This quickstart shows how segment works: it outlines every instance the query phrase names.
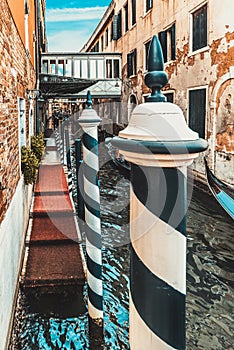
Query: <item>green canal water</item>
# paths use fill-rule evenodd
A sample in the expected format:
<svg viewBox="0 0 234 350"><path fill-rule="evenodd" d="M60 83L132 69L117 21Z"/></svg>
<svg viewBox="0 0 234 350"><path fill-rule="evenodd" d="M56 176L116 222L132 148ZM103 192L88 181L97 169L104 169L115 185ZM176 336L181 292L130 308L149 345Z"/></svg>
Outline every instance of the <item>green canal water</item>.
<svg viewBox="0 0 234 350"><path fill-rule="evenodd" d="M187 311L186 316L187 338L187 350L229 350L233 349L233 336L234 332L233 311L234 298L233 285L233 232L233 222L219 206L212 197L194 188L187 215L188 248L187 253ZM129 349L128 337L129 325L128 305L129 273L129 206L129 182L110 161L106 159L101 163L100 178L102 225L102 233L104 242L103 255L104 305L104 344L103 349L112 350L120 350ZM83 298L83 310L76 308L76 297L66 295L64 303L54 298L53 303L53 311L48 312L51 308L51 304L37 296L36 300L25 295L23 289L19 291L17 307L15 313L15 320L12 332L10 349L21 350L89 349L87 301L87 286L85 286Z"/></svg>

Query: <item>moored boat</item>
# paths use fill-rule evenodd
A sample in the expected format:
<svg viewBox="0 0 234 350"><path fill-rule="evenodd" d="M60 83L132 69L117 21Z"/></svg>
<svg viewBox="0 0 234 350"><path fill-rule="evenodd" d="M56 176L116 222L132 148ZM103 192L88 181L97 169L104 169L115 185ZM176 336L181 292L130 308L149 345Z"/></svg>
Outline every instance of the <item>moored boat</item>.
<svg viewBox="0 0 234 350"><path fill-rule="evenodd" d="M111 142L112 138L107 137L105 141L105 144L108 150L108 154L109 154L113 162L120 170L122 172L128 177L130 176L130 163L124 159L124 157L119 151L116 147L113 146Z"/></svg>
<svg viewBox="0 0 234 350"><path fill-rule="evenodd" d="M205 163L206 171L207 182L210 189L213 195L219 203L224 209L231 217L233 220L234 218L234 189L217 178L212 172L209 168L206 159L204 159Z"/></svg>

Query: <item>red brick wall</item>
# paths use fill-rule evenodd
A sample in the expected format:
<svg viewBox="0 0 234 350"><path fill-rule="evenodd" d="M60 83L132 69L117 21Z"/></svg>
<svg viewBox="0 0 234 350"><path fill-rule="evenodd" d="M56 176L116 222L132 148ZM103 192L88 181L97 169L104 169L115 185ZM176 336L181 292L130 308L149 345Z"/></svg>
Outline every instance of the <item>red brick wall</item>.
<svg viewBox="0 0 234 350"><path fill-rule="evenodd" d="M26 103L26 132L27 142L29 142L28 129L29 129L28 110L28 104L26 90L35 88L35 72L26 54L24 45L16 28L6 0L1 0L0 3L0 89L0 222L1 222L8 208L14 194L21 175L20 169L18 123L18 98L24 98Z"/></svg>

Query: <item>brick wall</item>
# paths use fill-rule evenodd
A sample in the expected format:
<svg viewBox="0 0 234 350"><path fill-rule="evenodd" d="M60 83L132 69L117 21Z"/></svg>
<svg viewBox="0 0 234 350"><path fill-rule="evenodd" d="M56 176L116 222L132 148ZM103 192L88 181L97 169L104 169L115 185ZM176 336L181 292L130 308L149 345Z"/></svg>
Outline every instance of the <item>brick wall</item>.
<svg viewBox="0 0 234 350"><path fill-rule="evenodd" d="M25 98L26 110L26 138L28 144L29 142L29 133L28 104L26 90L35 88L35 72L26 54L25 49L18 32L13 19L6 0L1 0L0 3L0 90L0 224L3 218L15 192L19 180L21 175L20 166L19 131L18 130L18 98Z"/></svg>

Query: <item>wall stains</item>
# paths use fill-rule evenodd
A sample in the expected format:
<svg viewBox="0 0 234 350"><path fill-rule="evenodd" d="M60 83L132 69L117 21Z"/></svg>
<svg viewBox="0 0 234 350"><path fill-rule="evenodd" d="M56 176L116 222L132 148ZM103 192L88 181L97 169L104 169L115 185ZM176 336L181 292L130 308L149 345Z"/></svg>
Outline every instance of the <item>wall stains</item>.
<svg viewBox="0 0 234 350"><path fill-rule="evenodd" d="M229 68L234 65L234 32L231 33L227 32L224 37L213 41L211 45L210 55L211 59L211 66L216 65L217 77L217 79L221 77L225 74L229 72Z"/></svg>
<svg viewBox="0 0 234 350"><path fill-rule="evenodd" d="M216 151L224 151L228 153L234 153L234 79L231 79L224 83L221 87L217 96L218 102L216 128L217 133L216 138Z"/></svg>
<svg viewBox="0 0 234 350"><path fill-rule="evenodd" d="M217 143L216 147L216 151L222 151L227 152L234 153L234 130L233 125L227 125L225 129L222 133L217 133L216 139Z"/></svg>

